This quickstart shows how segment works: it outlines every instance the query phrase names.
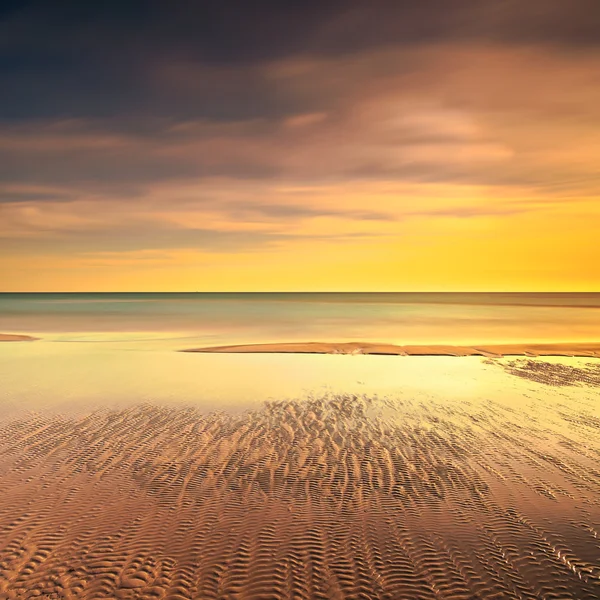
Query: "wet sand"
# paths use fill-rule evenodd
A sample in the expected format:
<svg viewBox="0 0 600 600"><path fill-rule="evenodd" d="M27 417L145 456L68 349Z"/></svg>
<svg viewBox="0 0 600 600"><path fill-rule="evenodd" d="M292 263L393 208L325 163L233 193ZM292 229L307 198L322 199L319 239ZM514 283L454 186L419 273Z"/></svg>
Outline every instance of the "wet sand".
<svg viewBox="0 0 600 600"><path fill-rule="evenodd" d="M38 338L26 335L14 334L4 334L0 333L0 342L7 342L30 341L34 341Z"/></svg>
<svg viewBox="0 0 600 600"><path fill-rule="evenodd" d="M500 364L506 372L519 377L548 385L569 387L580 386L585 386L600 387L600 363L592 363L581 367L569 365L555 364L545 362L530 360L516 360Z"/></svg>
<svg viewBox="0 0 600 600"><path fill-rule="evenodd" d="M205 599L209 598L370 599L571 598L579 600L600 598L600 423L598 386L590 375L599 363L561 371L559 383L540 376L549 369L539 360L516 361L512 366L501 359L490 361L524 387L522 397L505 402L482 397L477 402L448 397L330 395L264 403L262 407L238 414L194 408L141 405L115 410L102 409L83 416L30 413L0 425L0 598L110 598Z"/></svg>
<svg viewBox="0 0 600 600"><path fill-rule="evenodd" d="M340 343L316 342L296 343L250 344L187 349L181 351L188 352L219 353L288 353L331 354L365 354L423 356L547 356L600 357L600 342L591 343L563 343L545 344L541 343L511 344L486 344L474 346L444 345L400 345L377 343L356 342Z"/></svg>

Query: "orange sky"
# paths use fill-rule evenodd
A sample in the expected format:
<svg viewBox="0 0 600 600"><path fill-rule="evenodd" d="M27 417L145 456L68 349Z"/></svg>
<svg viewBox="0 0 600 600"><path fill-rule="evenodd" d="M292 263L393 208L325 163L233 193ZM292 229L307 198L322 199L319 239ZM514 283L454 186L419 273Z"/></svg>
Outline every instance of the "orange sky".
<svg viewBox="0 0 600 600"><path fill-rule="evenodd" d="M300 47L283 55L273 52L246 64L159 57L144 72L144 85L153 104L130 114L121 104L101 115L87 105L85 110L58 110L0 120L0 291L7 291L418 290L531 290L600 291L600 47L534 39L500 40L440 36L425 42L364 44L339 53ZM230 113L216 116L203 106L209 90L218 90ZM69 96L54 101L80 109L74 87ZM334 21L326 35L337 36ZM341 19L337 28L351 26Z"/></svg>

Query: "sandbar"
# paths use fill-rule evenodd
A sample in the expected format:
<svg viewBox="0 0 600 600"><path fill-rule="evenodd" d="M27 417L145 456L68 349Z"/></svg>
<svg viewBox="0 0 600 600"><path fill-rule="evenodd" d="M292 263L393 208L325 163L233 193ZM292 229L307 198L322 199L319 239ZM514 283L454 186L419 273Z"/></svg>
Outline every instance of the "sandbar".
<svg viewBox="0 0 600 600"><path fill-rule="evenodd" d="M0 342L11 342L30 341L34 341L38 339L32 336L16 334L4 334L0 333Z"/></svg>
<svg viewBox="0 0 600 600"><path fill-rule="evenodd" d="M600 342L544 343L488 344L472 346L450 345L400 345L380 343L352 342L339 343L321 342L295 342L293 343L277 343L234 345L186 349L182 352L219 353L287 353L310 354L353 354L376 355L425 356L481 356L490 357L513 356L557 356L580 357L600 357Z"/></svg>

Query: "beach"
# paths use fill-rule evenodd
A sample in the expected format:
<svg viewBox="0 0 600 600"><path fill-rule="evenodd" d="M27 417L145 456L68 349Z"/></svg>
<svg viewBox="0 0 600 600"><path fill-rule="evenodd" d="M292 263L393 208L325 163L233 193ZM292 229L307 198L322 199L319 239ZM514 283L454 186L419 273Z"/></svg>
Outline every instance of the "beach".
<svg viewBox="0 0 600 600"><path fill-rule="evenodd" d="M353 341L289 342L211 345L208 338L181 332L38 330L20 329L38 340L0 345L1 410L0 418L0 598L88 599L323 598L441 599L460 598L597 598L600 594L599 534L600 530L600 362L597 342L579 341L448 344ZM9 331L20 331L13 317Z"/></svg>

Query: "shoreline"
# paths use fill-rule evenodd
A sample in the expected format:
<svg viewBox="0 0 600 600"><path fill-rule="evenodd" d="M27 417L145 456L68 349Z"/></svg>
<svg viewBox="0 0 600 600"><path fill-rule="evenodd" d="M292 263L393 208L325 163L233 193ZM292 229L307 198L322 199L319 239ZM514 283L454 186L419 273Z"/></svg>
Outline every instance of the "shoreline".
<svg viewBox="0 0 600 600"><path fill-rule="evenodd" d="M600 358L600 342L546 343L486 344L473 346L453 345L399 345L380 343L349 342L343 343L316 342L247 344L184 349L179 352L196 353L264 353L325 354L374 355L422 356L482 356L490 358L508 356L528 356L532 357L549 356L580 357L593 357Z"/></svg>

